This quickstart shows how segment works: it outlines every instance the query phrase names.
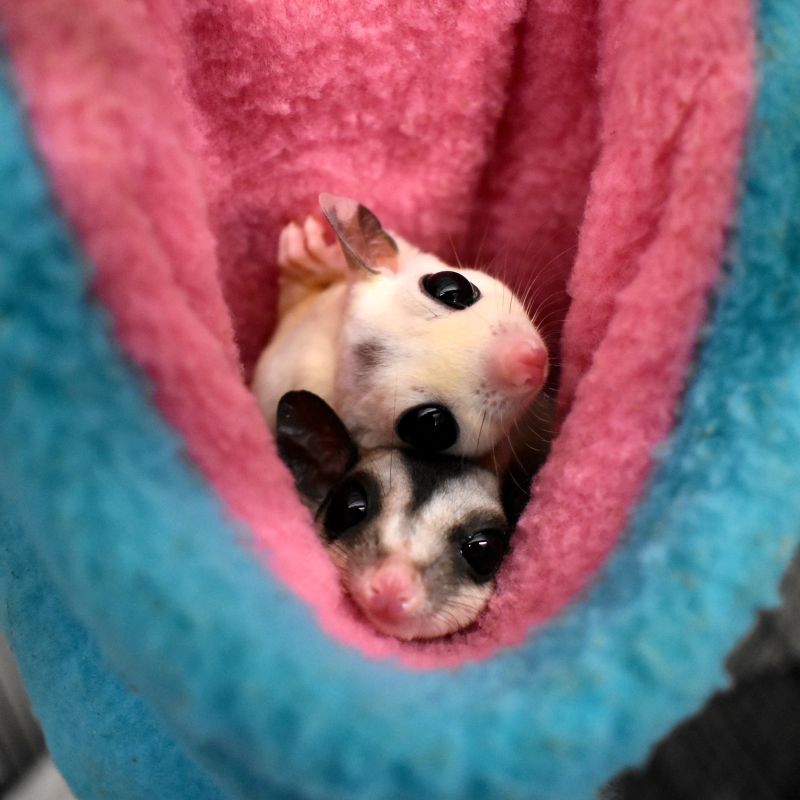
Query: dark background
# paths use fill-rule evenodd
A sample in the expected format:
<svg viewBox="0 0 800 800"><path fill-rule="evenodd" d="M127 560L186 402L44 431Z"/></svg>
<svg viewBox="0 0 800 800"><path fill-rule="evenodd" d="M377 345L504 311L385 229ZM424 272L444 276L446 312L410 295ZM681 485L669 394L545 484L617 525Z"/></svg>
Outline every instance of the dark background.
<svg viewBox="0 0 800 800"><path fill-rule="evenodd" d="M760 614L756 625L728 658L727 667L733 683L731 688L712 697L702 711L673 730L652 752L646 766L620 774L600 793L603 800L800 800L800 556L796 556L783 581L781 606L776 610Z"/></svg>

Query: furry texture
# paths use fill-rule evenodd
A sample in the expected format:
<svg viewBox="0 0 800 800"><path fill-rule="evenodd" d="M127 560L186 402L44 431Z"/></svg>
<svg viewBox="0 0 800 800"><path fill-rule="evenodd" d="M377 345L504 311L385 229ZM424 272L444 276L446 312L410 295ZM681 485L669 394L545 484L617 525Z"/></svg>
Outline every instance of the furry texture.
<svg viewBox="0 0 800 800"><path fill-rule="evenodd" d="M82 797L142 798L419 796L585 798L601 778L643 755L648 745L723 680L721 657L750 622L753 609L776 598L777 577L797 541L800 374L798 215L800 124L793 88L800 61L800 11L778 0L762 2L762 83L744 177L744 192L730 265L675 433L660 454L658 467L624 543L582 601L520 645L454 671L411 672L386 662L375 663L324 635L305 606L248 554L249 542L193 467L182 442L153 409L160 388L134 372L113 337L120 325L87 297L87 275L34 162L13 101L4 87L0 104L1 245L7 267L0 271L0 387L10 401L0 420L0 487L4 508L1 581L3 616L59 764Z"/></svg>
<svg viewBox="0 0 800 800"><path fill-rule="evenodd" d="M326 630L374 655L395 653L420 666L459 662L521 640L532 625L549 617L585 586L615 543L650 467L652 448L667 432L721 252L750 87L751 37L748 2L647 2L587 2L502 2L454 11L446 4L304 6L301 14L270 3L157 1L143 5L81 0L67 12L58 0L5 1L0 7L21 88L60 200L95 268L94 289L113 314L118 340L152 381L157 403L234 515L248 524L256 550L269 551L271 569L314 608ZM410 240L450 256L449 236L467 260L480 252L544 310L545 327L563 312L564 301L549 295L564 283L580 229L580 243L569 286L573 301L564 339L564 407L571 410L518 533L491 610L473 632L449 642L404 647L374 634L340 604L336 576L316 539L240 374L237 352L246 375L273 322L275 235L287 216L306 214L320 188L360 197Z"/></svg>

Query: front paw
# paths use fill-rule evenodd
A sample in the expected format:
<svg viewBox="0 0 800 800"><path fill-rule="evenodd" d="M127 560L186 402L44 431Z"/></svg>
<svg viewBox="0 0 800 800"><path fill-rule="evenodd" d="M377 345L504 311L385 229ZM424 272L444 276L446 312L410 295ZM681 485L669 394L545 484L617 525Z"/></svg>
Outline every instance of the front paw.
<svg viewBox="0 0 800 800"><path fill-rule="evenodd" d="M301 284L310 287L321 287L347 279L347 266L344 256L338 243L327 244L324 238L322 225L310 215L301 226L293 221L285 226L280 233L278 249L278 264L282 281Z"/></svg>

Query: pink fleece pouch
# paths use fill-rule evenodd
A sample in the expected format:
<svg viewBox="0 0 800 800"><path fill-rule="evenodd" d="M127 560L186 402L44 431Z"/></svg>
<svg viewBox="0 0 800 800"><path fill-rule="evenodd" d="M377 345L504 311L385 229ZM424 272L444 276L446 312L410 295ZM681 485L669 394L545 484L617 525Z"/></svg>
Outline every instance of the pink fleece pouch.
<svg viewBox="0 0 800 800"><path fill-rule="evenodd" d="M374 655L397 654L416 666L458 662L519 640L583 589L614 546L649 473L654 448L668 433L720 260L752 85L750 6L742 0L711 0L707 3L539 0L530 4L497 0L482 4L287 4L262 0L116 2L112 0L1 0L5 33L38 144L66 213L95 269L94 289L111 313L120 345L151 379L157 405L182 436L189 456L252 535L251 545L285 584L314 607L329 634ZM402 644L382 638L349 615L332 570L245 383L275 323L277 233L287 221L310 213L321 190L360 198L392 229L448 260L455 248L466 261L478 255L522 292L535 292L562 360L561 429L522 519L490 609L472 631L438 643Z"/></svg>

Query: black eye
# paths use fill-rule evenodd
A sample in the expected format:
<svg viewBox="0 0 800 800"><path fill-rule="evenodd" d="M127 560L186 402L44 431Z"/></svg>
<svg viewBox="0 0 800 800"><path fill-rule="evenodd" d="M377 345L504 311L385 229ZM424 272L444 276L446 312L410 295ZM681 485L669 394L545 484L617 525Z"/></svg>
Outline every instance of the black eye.
<svg viewBox="0 0 800 800"><path fill-rule="evenodd" d="M493 576L499 567L508 549L508 538L506 533L501 530L489 529L473 534L462 542L460 550L463 557L479 580L487 580Z"/></svg>
<svg viewBox="0 0 800 800"><path fill-rule="evenodd" d="M408 410L399 418L396 428L398 436L402 441L423 452L441 452L455 443L459 435L459 429L455 419L452 414L446 407L439 405L419 405Z"/></svg>
<svg viewBox="0 0 800 800"><path fill-rule="evenodd" d="M454 271L443 271L424 276L421 280L421 286L426 293L439 302L454 309L461 310L473 305L481 296L480 290L464 276Z"/></svg>
<svg viewBox="0 0 800 800"><path fill-rule="evenodd" d="M358 479L352 478L345 481L332 493L324 519L324 526L331 539L335 538L364 520L369 512L368 494L365 488Z"/></svg>

